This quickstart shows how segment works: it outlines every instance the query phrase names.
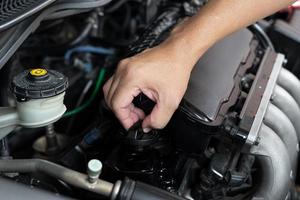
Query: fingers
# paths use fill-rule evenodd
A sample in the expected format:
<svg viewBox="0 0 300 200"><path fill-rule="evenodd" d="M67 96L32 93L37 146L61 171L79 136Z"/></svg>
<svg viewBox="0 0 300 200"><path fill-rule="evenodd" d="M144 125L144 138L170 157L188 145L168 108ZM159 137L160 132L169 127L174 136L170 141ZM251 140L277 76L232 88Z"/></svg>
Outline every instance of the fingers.
<svg viewBox="0 0 300 200"><path fill-rule="evenodd" d="M108 94L111 87L111 86L113 79L113 75L112 77L108 79L106 83L104 84L103 88L104 98L106 103L108 104Z"/></svg>
<svg viewBox="0 0 300 200"><path fill-rule="evenodd" d="M119 85L120 80L120 76L117 75L121 73L117 73L120 71L121 71L126 68L128 61L128 59L125 59L119 62L116 72L107 82L104 86L103 89L104 94L106 103L107 103L110 108L112 109L112 97L113 97L116 90Z"/></svg>
<svg viewBox="0 0 300 200"><path fill-rule="evenodd" d="M143 111L140 109L134 106L132 102L135 96L136 97L140 92L141 91L137 88L131 87L127 85L124 85L120 86L120 81L114 77L111 77L104 86L103 89L104 94L106 102L115 114L116 116L124 127L126 129L128 129L134 124L138 121L144 119L145 115Z"/></svg>
<svg viewBox="0 0 300 200"><path fill-rule="evenodd" d="M150 114L144 120L142 124L142 125L144 132L148 132L152 129L160 129L164 128L169 121L178 106L178 104L174 102L172 103L168 103L162 104L164 103L157 102L156 106L155 106Z"/></svg>
<svg viewBox="0 0 300 200"><path fill-rule="evenodd" d="M111 105L114 112L118 119L120 120L123 125L125 129L128 129L135 123L139 120L144 118L145 117L144 112L140 109L135 107L132 102L135 96L136 97L141 91L137 88L133 87L129 85L119 85L121 86L117 87L111 101Z"/></svg>
<svg viewBox="0 0 300 200"><path fill-rule="evenodd" d="M107 96L107 102L110 108L112 109L112 98L119 84L119 79L114 75L113 77L112 75L112 80Z"/></svg>
<svg viewBox="0 0 300 200"><path fill-rule="evenodd" d="M160 129L166 126L166 125L177 108L184 93L184 89L187 85L189 72L185 74L181 71L173 70L169 65L170 63L160 59L159 63L154 63L150 60L157 60L156 57L160 55L155 52L158 50L153 50L154 53L149 52L123 60L120 62L114 76L109 79L103 88L106 102L126 129L128 129L139 120L144 120L142 125L144 129ZM142 92L152 100L156 102L156 105L150 115L145 118L144 112L140 109L135 107L132 102L135 97ZM165 66L163 67L157 67L159 66Z"/></svg>
<svg viewBox="0 0 300 200"><path fill-rule="evenodd" d="M115 111L115 113L117 117L120 121L124 128L128 130L131 127L138 121L142 119L144 119L145 116L143 111L141 109L137 108L132 104L131 104L127 106L119 109Z"/></svg>
<svg viewBox="0 0 300 200"><path fill-rule="evenodd" d="M125 129L128 129L139 120L143 120L142 126L145 132L148 132L152 129L159 129L164 128L170 119L172 115L178 106L178 101L174 101L174 99L171 100L174 102L165 101L163 104L163 101L158 101L158 94L152 91L148 90L143 90L144 94L153 100L157 102L156 106L155 106L150 115L145 118L144 112L140 109L134 106L132 102L134 98L141 92L138 88L131 87L128 85L120 85L119 80L115 80L113 77L108 80L103 89L105 95L105 99L108 105L113 111Z"/></svg>

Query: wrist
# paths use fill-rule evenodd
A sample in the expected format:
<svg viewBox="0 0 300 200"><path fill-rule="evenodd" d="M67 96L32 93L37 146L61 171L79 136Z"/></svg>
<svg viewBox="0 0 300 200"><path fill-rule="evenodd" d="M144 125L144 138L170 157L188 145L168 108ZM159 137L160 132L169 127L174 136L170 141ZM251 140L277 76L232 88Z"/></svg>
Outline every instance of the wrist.
<svg viewBox="0 0 300 200"><path fill-rule="evenodd" d="M174 54L176 59L177 58L186 62L189 66L189 67L191 71L193 67L199 59L214 43L213 41L209 41L206 37L202 36L201 37L201 32L193 31L196 29L190 29L190 23L189 25L190 18L177 26L171 33L169 37L161 45L167 47L169 53Z"/></svg>

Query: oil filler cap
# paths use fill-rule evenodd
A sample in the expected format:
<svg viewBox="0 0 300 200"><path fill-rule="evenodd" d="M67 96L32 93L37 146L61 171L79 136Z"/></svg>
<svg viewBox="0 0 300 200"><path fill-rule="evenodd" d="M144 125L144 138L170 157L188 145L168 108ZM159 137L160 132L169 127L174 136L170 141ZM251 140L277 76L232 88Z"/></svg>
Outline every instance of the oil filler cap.
<svg viewBox="0 0 300 200"><path fill-rule="evenodd" d="M58 95L62 93L66 90L68 86L68 82L67 77L60 73L54 70L49 70L42 68L38 68L34 69L26 70L22 72L14 77L12 83L12 89L18 100L19 99L39 99L52 97Z"/></svg>

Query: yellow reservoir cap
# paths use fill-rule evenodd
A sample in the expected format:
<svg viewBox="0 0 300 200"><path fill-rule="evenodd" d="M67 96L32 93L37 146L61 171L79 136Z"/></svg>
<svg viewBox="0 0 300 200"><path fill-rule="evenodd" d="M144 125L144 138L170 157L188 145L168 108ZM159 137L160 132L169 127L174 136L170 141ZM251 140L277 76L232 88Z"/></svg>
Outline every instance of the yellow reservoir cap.
<svg viewBox="0 0 300 200"><path fill-rule="evenodd" d="M46 75L48 72L46 69L40 68L35 68L37 69L32 69L30 72L31 75L34 76L38 77Z"/></svg>

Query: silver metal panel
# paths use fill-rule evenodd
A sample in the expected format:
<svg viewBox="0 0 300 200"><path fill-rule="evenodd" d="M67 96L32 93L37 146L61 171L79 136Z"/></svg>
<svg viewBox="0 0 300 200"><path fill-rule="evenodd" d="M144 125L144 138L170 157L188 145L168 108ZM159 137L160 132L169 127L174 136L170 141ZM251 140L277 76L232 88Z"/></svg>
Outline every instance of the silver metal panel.
<svg viewBox="0 0 300 200"><path fill-rule="evenodd" d="M269 81L266 87L266 89L262 97L261 102L254 120L246 141L246 144L252 145L256 143L259 133L260 128L262 124L266 111L272 95L273 94L273 90L275 86L280 72L285 59L284 55L280 54L278 54L273 69L269 78Z"/></svg>

